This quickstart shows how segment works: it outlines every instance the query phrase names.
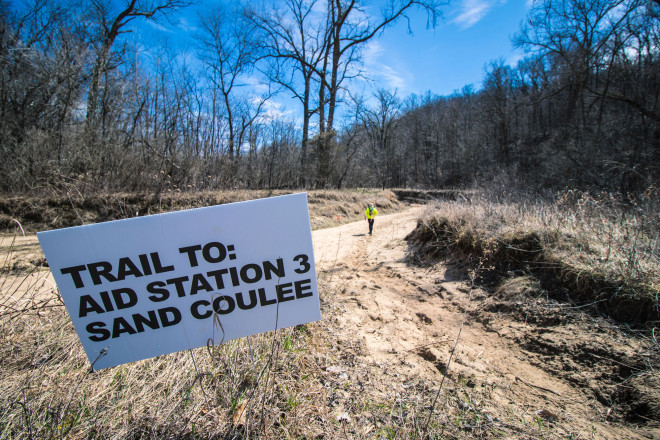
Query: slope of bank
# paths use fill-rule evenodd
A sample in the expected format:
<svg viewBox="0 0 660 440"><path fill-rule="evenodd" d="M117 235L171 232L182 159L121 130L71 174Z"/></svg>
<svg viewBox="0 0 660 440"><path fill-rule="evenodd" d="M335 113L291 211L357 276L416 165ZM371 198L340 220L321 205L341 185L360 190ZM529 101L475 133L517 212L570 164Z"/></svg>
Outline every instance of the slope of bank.
<svg viewBox="0 0 660 440"><path fill-rule="evenodd" d="M157 194L94 194L90 195L72 194L43 197L8 197L0 198L0 230L15 228L20 224L24 231L33 232L134 217L223 204L283 195L305 191L281 190L238 190L232 191L197 192L173 192ZM358 219L370 201L389 211L401 209L407 203L401 201L394 192L387 190L361 189L363 190L313 190L307 192L312 228L316 229L333 226Z"/></svg>

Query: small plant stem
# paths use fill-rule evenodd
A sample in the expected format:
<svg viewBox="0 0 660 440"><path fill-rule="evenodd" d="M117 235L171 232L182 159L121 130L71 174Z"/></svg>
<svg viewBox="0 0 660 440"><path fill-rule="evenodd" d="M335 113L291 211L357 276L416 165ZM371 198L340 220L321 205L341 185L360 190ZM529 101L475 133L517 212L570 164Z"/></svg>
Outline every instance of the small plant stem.
<svg viewBox="0 0 660 440"><path fill-rule="evenodd" d="M451 351L450 356L445 369L443 375L439 388L435 396L425 423L422 435L422 439L426 439L427 434L431 419L436 405L443 387L443 385L449 371L450 365L452 360L462 332L462 330L467 320L467 306L463 312L463 319L457 336ZM470 304L472 292L473 291L476 277L476 271L471 272L471 283L468 298L468 302ZM480 262L480 266L484 263Z"/></svg>
<svg viewBox="0 0 660 440"><path fill-rule="evenodd" d="M330 278L328 282L328 286L332 283L332 279L335 271L336 265L337 260L341 242L341 232L340 230L337 244L337 248L335 258L333 262L333 267L331 271Z"/></svg>
<svg viewBox="0 0 660 440"><path fill-rule="evenodd" d="M199 378L200 388L204 396L208 411L211 412L211 407L205 390L203 386L202 377L204 375L201 375L198 369L194 355L192 349L189 349L189 350L196 373L196 377Z"/></svg>

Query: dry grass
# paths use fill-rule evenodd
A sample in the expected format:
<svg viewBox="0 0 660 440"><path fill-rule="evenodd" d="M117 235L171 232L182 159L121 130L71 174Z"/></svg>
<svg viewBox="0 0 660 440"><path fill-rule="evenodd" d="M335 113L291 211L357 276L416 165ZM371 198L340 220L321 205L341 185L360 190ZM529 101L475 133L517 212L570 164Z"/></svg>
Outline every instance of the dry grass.
<svg viewBox="0 0 660 440"><path fill-rule="evenodd" d="M48 270L42 266L25 267L13 257L21 238L15 237L3 246L6 253L2 270L0 314L0 359L3 375L0 384L0 438L24 439L230 437L234 436L286 438L292 433L305 436L320 429L317 423L300 422L313 419L320 412L315 402L322 400L323 390L315 376L316 356L324 350L315 337L314 324L276 331L206 349L196 349L194 361L190 352L181 352L93 373L70 320L55 290L47 280Z"/></svg>
<svg viewBox="0 0 660 440"><path fill-rule="evenodd" d="M95 223L112 220L236 202L301 192L290 190L261 190L257 191L237 190L231 191L197 192L171 192L154 195L120 194L69 195L48 197L19 197L0 199L0 230L14 227L17 219L28 232ZM312 228L317 229L357 220L361 216L369 202L374 202L377 206L390 212L398 210L403 206L392 191L385 191L370 189L360 190L316 190L307 192Z"/></svg>
<svg viewBox="0 0 660 440"><path fill-rule="evenodd" d="M286 329L192 351L167 355L93 373L66 312L49 280L41 259L14 258L21 250L21 240L18 236L1 245L5 261L1 270L0 333L0 360L3 373L0 382L0 439L175 438L262 438L266 439L421 438L429 412L433 410L426 438L557 438L544 420L513 413L505 422L488 414L488 396L457 379L450 389L443 389L436 406L432 403L438 384L420 380L389 392L373 391L384 386L365 374L357 385L354 375L344 378L327 367L350 363L350 350L338 343L322 322ZM586 270L605 274L608 280L624 280L632 286L657 286L657 226L647 217L606 208L595 210L582 197L553 205L542 203L496 203L483 200L438 203L416 234L428 253L449 249L483 268L493 268L481 274L517 272L528 277L507 284L509 295L524 295L526 290L538 290L539 279L533 273L549 261L569 267L583 279ZM56 203L24 202L33 210L12 208L15 212L41 212L39 221L27 224L29 229L58 224L67 215L76 222L164 211L255 198L255 193L245 194L193 194L161 199L140 211L134 208L141 203L126 196L108 196L92 203L89 198L62 201L71 211L57 214ZM356 192L316 191L308 194L313 228L318 228L359 219L368 200L390 212L402 207L391 192L365 190ZM351 403L346 417L333 405L338 396ZM324 291L320 292L324 317L332 313ZM84 211L82 207L104 205L108 211ZM535 258L541 251L547 260ZM263 192L263 197L280 193Z"/></svg>
<svg viewBox="0 0 660 440"><path fill-rule="evenodd" d="M43 256L30 254L31 249L24 248L22 235L3 237L2 250L4 259L0 274L0 359L3 375L0 385L0 438L30 439L45 438L335 438L345 436L346 423L330 413L328 390L324 380L327 352L325 336L317 323L280 330L188 352L176 353L92 373L75 331L44 264ZM154 199L125 195L109 195L71 198L3 200L6 224L18 232L17 224L30 230L92 222L286 194L282 191L245 192L173 194ZM403 206L390 191L365 190L361 191L315 191L308 194L312 225L316 228L357 220L370 200L391 213Z"/></svg>
<svg viewBox="0 0 660 440"><path fill-rule="evenodd" d="M3 308L0 350L3 376L0 386L0 438L156 438L235 437L268 438L312 437L321 432L333 431L326 426L323 402L325 391L319 382L319 357L324 351L314 324L281 330L194 351L194 358L186 351L92 373L74 329L63 306L36 314L11 315Z"/></svg>
<svg viewBox="0 0 660 440"><path fill-rule="evenodd" d="M478 269L483 281L496 283L503 278L532 274L552 293L579 303L597 302L601 309L614 318L630 323L654 323L660 319L660 242L660 208L657 202L657 193L652 191L638 201L623 201L606 194L594 197L586 193L570 192L558 194L554 202L540 200L498 201L478 196L458 202L441 202L434 205L408 239L421 245L417 258L437 257L451 255Z"/></svg>

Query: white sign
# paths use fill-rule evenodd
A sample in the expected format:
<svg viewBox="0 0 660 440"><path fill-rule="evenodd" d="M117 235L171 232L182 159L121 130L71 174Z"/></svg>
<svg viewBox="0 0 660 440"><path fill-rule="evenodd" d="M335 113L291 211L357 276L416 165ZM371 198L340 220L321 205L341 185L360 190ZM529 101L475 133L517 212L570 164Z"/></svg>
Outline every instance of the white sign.
<svg viewBox="0 0 660 440"><path fill-rule="evenodd" d="M37 235L66 307L93 369L101 369L169 353L225 341L276 329L311 322L321 318L306 193L283 196L42 232Z"/></svg>

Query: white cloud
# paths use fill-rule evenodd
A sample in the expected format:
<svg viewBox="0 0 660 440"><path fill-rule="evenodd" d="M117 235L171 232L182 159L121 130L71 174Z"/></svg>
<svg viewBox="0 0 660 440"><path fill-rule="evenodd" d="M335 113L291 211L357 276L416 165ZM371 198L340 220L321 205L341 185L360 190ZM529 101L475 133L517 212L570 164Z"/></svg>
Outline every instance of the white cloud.
<svg viewBox="0 0 660 440"><path fill-rule="evenodd" d="M181 16L177 24L177 28L182 31L188 34L191 34L198 31L199 28L194 24L190 22L189 18L185 16Z"/></svg>
<svg viewBox="0 0 660 440"><path fill-rule="evenodd" d="M384 87L401 91L405 91L413 76L407 68L400 66L400 63L393 62L383 62L383 59L387 57L388 53L379 41L373 40L367 44L363 53L364 61L364 71L367 78Z"/></svg>
<svg viewBox="0 0 660 440"><path fill-rule="evenodd" d="M380 74L388 85L390 89L391 88L399 90L405 89L407 82L406 78L401 74L406 72L401 72L397 71L391 67L383 64L381 66L381 70Z"/></svg>
<svg viewBox="0 0 660 440"><path fill-rule="evenodd" d="M367 43L363 53L364 60L365 64L374 64L378 62L379 57L383 54L384 50L382 46L378 40L372 40Z"/></svg>
<svg viewBox="0 0 660 440"><path fill-rule="evenodd" d="M519 51L517 51L505 60L505 63L510 66L515 68L518 64L518 62L522 60L524 58L523 54Z"/></svg>
<svg viewBox="0 0 660 440"><path fill-rule="evenodd" d="M452 21L458 25L463 29L469 28L477 23L486 16L489 11L501 1L498 0L464 0L460 6L459 15L455 18Z"/></svg>
<svg viewBox="0 0 660 440"><path fill-rule="evenodd" d="M266 94L270 89L268 83L266 82L260 77L253 75L241 77L240 85L247 86L251 93L256 96Z"/></svg>
<svg viewBox="0 0 660 440"><path fill-rule="evenodd" d="M176 30L162 24L153 20L146 20L146 24L154 30L157 31L165 33L173 34Z"/></svg>
<svg viewBox="0 0 660 440"><path fill-rule="evenodd" d="M290 119L293 114L292 110L288 109L280 102L270 99L263 104L262 111L259 116L257 122L262 123L269 123L276 120L285 119Z"/></svg>

